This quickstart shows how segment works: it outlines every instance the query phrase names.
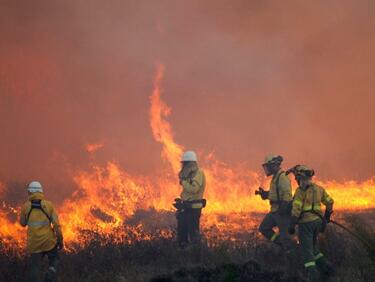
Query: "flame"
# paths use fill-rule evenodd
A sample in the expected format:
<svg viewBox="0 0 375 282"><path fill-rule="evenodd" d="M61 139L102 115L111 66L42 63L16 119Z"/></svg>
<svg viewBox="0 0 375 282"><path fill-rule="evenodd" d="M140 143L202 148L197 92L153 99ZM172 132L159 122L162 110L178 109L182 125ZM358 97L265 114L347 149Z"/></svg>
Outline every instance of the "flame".
<svg viewBox="0 0 375 282"><path fill-rule="evenodd" d="M165 67L160 64L157 66L157 70L154 82L154 89L152 94L150 98L151 103L150 116L150 122L153 135L156 141L163 144L162 155L163 158L169 161L172 166L174 173L178 172L180 168L180 164L179 160L183 151L183 146L176 144L174 140L171 126L164 118L168 117L171 113L171 109L161 100L161 93L160 84L164 76Z"/></svg>
<svg viewBox="0 0 375 282"><path fill-rule="evenodd" d="M89 153L93 153L97 151L103 147L105 145L98 143L95 143L91 144L87 144L86 147L86 151Z"/></svg>
<svg viewBox="0 0 375 282"><path fill-rule="evenodd" d="M181 189L177 183L176 174L180 168L179 159L185 147L175 142L171 125L166 119L171 113L171 109L161 98L161 85L166 68L160 64L157 68L154 80L154 87L150 100L150 123L153 135L156 141L162 144L162 158L170 164L156 175L148 176L131 175L123 169L114 161L110 161L103 167L93 164L89 170L77 172L74 179L79 188L57 208L63 228L65 240L72 249L75 244L83 248L90 238L87 234L94 233L123 242L131 243L137 240L151 240L156 236L172 237L170 222L163 222L161 217L147 221L147 215L136 220L139 211L153 211L157 214L172 214L172 203L174 198L179 195ZM207 185L205 198L209 201L202 218L203 231L209 240L237 240L235 233L254 230L260 219L260 214L268 210L268 203L255 196L254 192L261 183L263 176L249 169L243 163L232 167L214 158L214 154L200 155L200 164L206 173ZM342 183L334 181L317 181L320 185L324 186L335 200L335 209L355 211L375 208L375 178L363 182L347 181ZM19 209L10 206L2 197L6 192L5 184L0 184L0 241L5 242L8 248L23 247L25 243L25 232L14 218L19 215ZM86 148L90 153L100 148L102 144L89 144Z"/></svg>

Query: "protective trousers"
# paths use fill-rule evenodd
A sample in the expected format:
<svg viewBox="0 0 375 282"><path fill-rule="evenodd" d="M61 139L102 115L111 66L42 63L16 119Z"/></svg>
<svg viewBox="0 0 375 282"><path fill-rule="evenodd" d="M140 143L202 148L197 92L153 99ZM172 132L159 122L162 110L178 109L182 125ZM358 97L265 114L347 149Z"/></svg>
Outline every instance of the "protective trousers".
<svg viewBox="0 0 375 282"><path fill-rule="evenodd" d="M194 243L199 242L200 238L199 227L200 224L201 208L185 208L182 210L177 212L177 239L180 246L185 246L190 242Z"/></svg>
<svg viewBox="0 0 375 282"><path fill-rule="evenodd" d="M319 219L312 222L304 223L299 224L298 230L299 230L298 234L303 261L308 273L308 281L320 281L319 274L316 267L318 261L321 261L323 258L323 254L319 251L317 239L322 226L322 221Z"/></svg>
<svg viewBox="0 0 375 282"><path fill-rule="evenodd" d="M259 231L268 239L281 247L286 252L290 251L293 247L293 241L288 233L288 228L290 220L290 215L282 215L277 212L269 212L264 218L259 227ZM272 229L276 227L279 229L279 233L277 233Z"/></svg>
<svg viewBox="0 0 375 282"><path fill-rule="evenodd" d="M49 265L48 269L45 275L44 280L46 282L54 281L56 276L57 269L59 262L59 257L58 253L57 246L52 249L52 250L44 252L38 253L32 253L29 258L30 275L28 281L33 282L41 281L40 280L40 271L42 267L42 263L44 256L48 256Z"/></svg>

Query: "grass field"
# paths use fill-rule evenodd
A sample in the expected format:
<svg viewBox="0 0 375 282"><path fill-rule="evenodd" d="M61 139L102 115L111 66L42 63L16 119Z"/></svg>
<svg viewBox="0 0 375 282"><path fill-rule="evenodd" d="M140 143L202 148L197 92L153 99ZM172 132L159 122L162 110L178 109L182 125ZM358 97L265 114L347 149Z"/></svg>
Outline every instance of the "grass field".
<svg viewBox="0 0 375 282"><path fill-rule="evenodd" d="M93 232L86 231L83 235L90 238L88 245L73 252L66 252L61 255L61 265L58 276L58 281L186 281L304 281L303 267L297 251L294 256L289 262L294 270L293 275L286 271L288 264L286 259L278 248L265 241L254 231L244 231L241 235L241 240L232 241L228 240L213 242L209 240L200 246L195 246L186 250L179 250L173 239L155 237L155 239L146 241L138 241L132 244L116 243L112 238L104 238ZM321 249L333 264L336 270L336 275L329 281L374 281L375 273L375 254L358 241L354 239L344 231L330 224L320 239ZM6 250L1 244L0 267L0 281L25 281L27 270L25 259L11 250ZM374 224L375 216L373 211L368 213L352 215L348 214L340 216L340 220L371 244L375 246Z"/></svg>

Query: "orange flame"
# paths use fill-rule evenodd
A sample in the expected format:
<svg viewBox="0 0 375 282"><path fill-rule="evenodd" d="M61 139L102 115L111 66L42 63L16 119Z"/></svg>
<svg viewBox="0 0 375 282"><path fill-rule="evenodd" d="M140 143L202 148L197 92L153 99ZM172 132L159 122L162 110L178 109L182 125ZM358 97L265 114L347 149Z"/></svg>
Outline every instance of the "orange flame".
<svg viewBox="0 0 375 282"><path fill-rule="evenodd" d="M168 117L171 113L171 109L161 100L161 92L160 85L162 80L164 76L165 67L162 65L158 65L156 75L154 81L154 89L152 94L150 98L151 103L150 116L150 122L153 135L156 141L163 144L162 155L163 158L169 161L172 166L174 173L178 172L180 168L180 164L179 160L183 151L183 147L175 143L173 136L172 130L170 125L164 118Z"/></svg>
<svg viewBox="0 0 375 282"><path fill-rule="evenodd" d="M165 69L163 65L158 65L154 81L154 89L150 98L151 105L150 112L150 122L153 135L156 141L162 144L162 158L168 161L174 174L167 168L157 176L139 176L131 175L121 168L114 162L108 162L104 168L93 164L91 170L78 172L74 179L79 189L73 193L71 198L63 202L58 208L65 238L68 244L77 243L83 247L88 239L80 234L85 230L97 232L103 236L113 237L122 242L131 242L135 240L151 240L153 236L145 220L134 223L129 223L137 211L152 209L160 213L173 211L171 204L180 191L175 175L180 168L179 160L184 148L175 142L171 125L165 120L171 113L171 109L161 100L161 86ZM232 167L216 159L212 154L200 157L202 166L206 173L208 183L205 197L209 201L202 220L203 230L208 238L214 239L219 238L233 240L237 231L252 230L260 219L253 212L266 212L268 208L268 203L255 196L254 192L260 184L262 177L242 164ZM353 181L341 183L333 181L319 181L320 185L324 186L335 200L335 209L356 211L375 208L375 179L371 179L360 183ZM9 206L3 198L0 210L0 239L12 247L14 243L23 246L25 237L24 231L15 220L10 220L10 215L18 215L19 211ZM154 228L160 230L160 236L172 237L168 224L164 224L160 221L155 221ZM101 145L93 144L87 147L88 152L97 150ZM5 186L0 184L0 201L5 192Z"/></svg>
<svg viewBox="0 0 375 282"><path fill-rule="evenodd" d="M102 148L104 145L99 143L95 143L93 144L88 144L86 145L86 149L88 153L93 153Z"/></svg>

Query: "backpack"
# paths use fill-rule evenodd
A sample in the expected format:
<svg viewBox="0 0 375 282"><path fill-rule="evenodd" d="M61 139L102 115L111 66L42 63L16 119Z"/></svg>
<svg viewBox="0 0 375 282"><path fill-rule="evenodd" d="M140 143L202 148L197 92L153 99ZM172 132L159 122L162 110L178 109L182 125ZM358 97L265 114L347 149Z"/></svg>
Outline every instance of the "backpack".
<svg viewBox="0 0 375 282"><path fill-rule="evenodd" d="M41 204L41 200L39 199L37 200L31 200L31 207L27 215L26 219L26 223L27 225L32 211L35 209L41 210L48 219L51 224L52 220L50 216L48 214L43 208Z"/></svg>

